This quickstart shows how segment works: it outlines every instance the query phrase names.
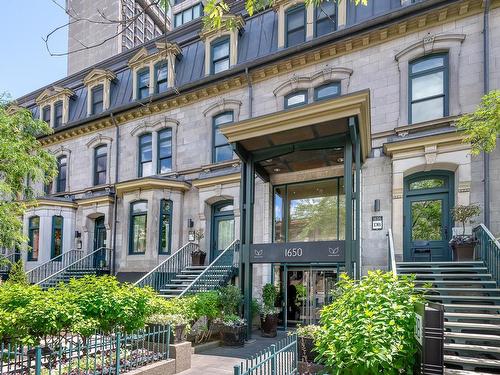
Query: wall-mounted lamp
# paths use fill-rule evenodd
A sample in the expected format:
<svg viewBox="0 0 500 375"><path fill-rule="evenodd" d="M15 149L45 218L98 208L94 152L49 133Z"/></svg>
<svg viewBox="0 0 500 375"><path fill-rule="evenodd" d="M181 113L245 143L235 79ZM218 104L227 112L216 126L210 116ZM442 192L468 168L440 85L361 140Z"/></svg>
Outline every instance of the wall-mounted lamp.
<svg viewBox="0 0 500 375"><path fill-rule="evenodd" d="M375 199L374 204L374 211L376 212L380 211L380 199Z"/></svg>
<svg viewBox="0 0 500 375"><path fill-rule="evenodd" d="M81 232L77 231L75 231L75 238L81 238Z"/></svg>
<svg viewBox="0 0 500 375"><path fill-rule="evenodd" d="M194 226L194 222L190 217L188 220L188 228L193 228Z"/></svg>
<svg viewBox="0 0 500 375"><path fill-rule="evenodd" d="M80 250L82 249L82 242L81 240L77 240L76 247L79 251Z"/></svg>

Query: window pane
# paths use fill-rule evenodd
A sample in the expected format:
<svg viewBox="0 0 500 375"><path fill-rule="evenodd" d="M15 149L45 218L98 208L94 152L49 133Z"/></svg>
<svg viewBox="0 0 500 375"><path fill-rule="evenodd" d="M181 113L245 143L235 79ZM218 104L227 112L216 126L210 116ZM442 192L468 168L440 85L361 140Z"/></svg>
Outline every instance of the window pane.
<svg viewBox="0 0 500 375"><path fill-rule="evenodd" d="M288 206L289 212L288 237L288 241L308 241L337 240L337 230L338 199L337 180L329 180L311 183L292 185L288 186Z"/></svg>
<svg viewBox="0 0 500 375"><path fill-rule="evenodd" d="M171 171L172 169L172 159L170 158L163 158L165 159L161 159L159 163L159 173L166 173Z"/></svg>
<svg viewBox="0 0 500 375"><path fill-rule="evenodd" d="M98 102L103 101L103 89L102 85L100 85L92 89L92 98L93 102Z"/></svg>
<svg viewBox="0 0 500 375"><path fill-rule="evenodd" d="M411 182L408 189L413 190L428 189L444 187L445 184L443 179L437 178L431 178L433 179L418 180L420 181Z"/></svg>
<svg viewBox="0 0 500 375"><path fill-rule="evenodd" d="M233 113L231 112L226 112L215 117L214 120L215 125L219 125L229 123L233 121Z"/></svg>
<svg viewBox="0 0 500 375"><path fill-rule="evenodd" d="M197 18L201 16L201 11L202 7L201 4L199 4L193 7L193 18Z"/></svg>
<svg viewBox="0 0 500 375"><path fill-rule="evenodd" d="M106 182L106 172L104 171L100 171L102 172L97 172L96 176L96 180L95 184L98 185L105 184Z"/></svg>
<svg viewBox="0 0 500 375"><path fill-rule="evenodd" d="M193 19L192 16L192 10L191 8L186 10L183 13L183 23L185 23L189 22Z"/></svg>
<svg viewBox="0 0 500 375"><path fill-rule="evenodd" d="M96 170L98 171L102 171L106 170L107 163L105 162L107 161L105 156L100 156L102 157L98 157L96 161Z"/></svg>
<svg viewBox="0 0 500 375"><path fill-rule="evenodd" d="M50 106L47 106L42 109L42 117L44 122L50 123L51 118L50 111Z"/></svg>
<svg viewBox="0 0 500 375"><path fill-rule="evenodd" d="M229 41L224 41L226 42L219 43L213 46L213 54L212 59L214 60L218 60L225 57L229 56Z"/></svg>
<svg viewBox="0 0 500 375"><path fill-rule="evenodd" d="M143 72L138 74L138 81L139 87L144 87L148 85L149 83L149 73L146 71Z"/></svg>
<svg viewBox="0 0 500 375"><path fill-rule="evenodd" d="M283 209L284 211L284 198L285 188L276 188L274 194L274 242L285 242L284 214Z"/></svg>
<svg viewBox="0 0 500 375"><path fill-rule="evenodd" d="M412 79L412 101L414 101L428 97L438 95L444 94L444 72L437 72Z"/></svg>
<svg viewBox="0 0 500 375"><path fill-rule="evenodd" d="M232 148L229 144L224 146L220 146L215 148L215 162L219 162L228 160L232 160L233 156Z"/></svg>
<svg viewBox="0 0 500 375"><path fill-rule="evenodd" d="M142 177L149 176L153 174L153 165L151 161L150 162L146 162L141 164L141 169L140 174Z"/></svg>
<svg viewBox="0 0 500 375"><path fill-rule="evenodd" d="M444 56L434 56L436 57L426 59L416 63L411 64L411 73L416 73L435 68L444 66Z"/></svg>
<svg viewBox="0 0 500 375"><path fill-rule="evenodd" d="M169 130L165 130L160 133L159 134L159 157L162 158L166 157L171 156L171 131Z"/></svg>
<svg viewBox="0 0 500 375"><path fill-rule="evenodd" d="M318 100L331 97L338 96L340 93L340 84L336 83L329 83L331 84L326 84L316 88L316 97Z"/></svg>
<svg viewBox="0 0 500 375"><path fill-rule="evenodd" d="M444 98L439 98L423 101L416 103L412 104L412 123L416 123L435 119L444 116Z"/></svg>
<svg viewBox="0 0 500 375"><path fill-rule="evenodd" d="M317 19L332 19L329 21L333 24L335 23L336 3L333 1L324 1L326 2L322 2L318 8L316 8L316 15Z"/></svg>
<svg viewBox="0 0 500 375"><path fill-rule="evenodd" d="M179 13L175 15L175 26L177 27L182 25L182 13Z"/></svg>
<svg viewBox="0 0 500 375"><path fill-rule="evenodd" d="M296 30L298 31L289 32L288 34L287 41L287 45L288 47L296 45L301 43L305 41L305 29L303 28L301 29Z"/></svg>
<svg viewBox="0 0 500 375"><path fill-rule="evenodd" d="M289 11L287 14L287 31L293 30L304 26L305 22L305 14L304 9L302 6L301 8L297 10Z"/></svg>
<svg viewBox="0 0 500 375"><path fill-rule="evenodd" d="M318 20L316 23L316 36L320 36L325 35L331 32L335 31L336 27L334 21L333 21L329 19L321 19L323 20Z"/></svg>
<svg viewBox="0 0 500 375"><path fill-rule="evenodd" d="M214 144L215 146L219 146L227 144L227 139L221 132L219 128L217 128L215 129L214 140Z"/></svg>
<svg viewBox="0 0 500 375"><path fill-rule="evenodd" d="M54 215L52 225L53 223L52 232L52 258L56 257L62 254L63 232L62 233L63 222L63 218L60 216L55 216Z"/></svg>
<svg viewBox="0 0 500 375"><path fill-rule="evenodd" d="M215 63L214 64L214 74L216 74L218 73L229 69L229 58L227 58L227 59L219 61Z"/></svg>
<svg viewBox="0 0 500 375"><path fill-rule="evenodd" d="M147 202L137 202L132 204L132 212L135 213L142 213L147 212Z"/></svg>
<svg viewBox="0 0 500 375"><path fill-rule="evenodd" d="M143 162L147 161L152 160L152 145L150 144L146 144L141 147L141 161Z"/></svg>
<svg viewBox="0 0 500 375"><path fill-rule="evenodd" d="M306 103L306 95L303 91L303 93L299 93L289 96L285 99L285 106L288 107L289 107Z"/></svg>
<svg viewBox="0 0 500 375"><path fill-rule="evenodd" d="M427 241L432 240L442 240L442 235L441 231L442 223L442 200L428 200L426 201L411 202L412 240L423 240Z"/></svg>
<svg viewBox="0 0 500 375"><path fill-rule="evenodd" d="M102 146L97 148L96 149L96 156L101 156L106 155L107 151L106 146Z"/></svg>
<svg viewBox="0 0 500 375"><path fill-rule="evenodd" d="M170 245L171 241L170 238L171 212L171 202L167 200L161 200L161 211L160 236L160 250L159 248L160 253L170 253Z"/></svg>
<svg viewBox="0 0 500 375"><path fill-rule="evenodd" d="M146 251L146 247L147 231L146 227L147 215L140 215L138 216L133 216L132 221L133 219L132 226L132 253L143 253Z"/></svg>

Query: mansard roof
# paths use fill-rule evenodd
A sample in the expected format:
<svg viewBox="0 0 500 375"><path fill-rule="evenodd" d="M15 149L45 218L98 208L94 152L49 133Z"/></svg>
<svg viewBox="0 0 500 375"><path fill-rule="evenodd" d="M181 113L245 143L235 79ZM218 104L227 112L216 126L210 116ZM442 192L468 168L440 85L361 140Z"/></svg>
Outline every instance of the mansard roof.
<svg viewBox="0 0 500 375"><path fill-rule="evenodd" d="M205 52L204 43L199 36L203 23L200 19L179 27L156 39L122 53L22 97L17 100L18 104L30 109L35 117L39 116L39 110L36 99L45 95L50 87L65 87L73 93L69 113L68 123L59 130L103 116L107 116L110 112L117 113L136 105L133 95L133 80L130 62L155 53L166 43L178 44L181 56L175 67L175 86L180 91L202 85L238 73L247 67L261 66L265 63L287 57L299 52L350 37L361 31L369 31L377 26L397 21L402 17L413 16L432 7L442 6L460 1L429 0L416 3L400 9L400 0L382 0L374 2L368 2L368 6L360 10L355 8L352 1L348 3L346 28L306 42L302 45L279 50L277 46L278 30L278 15L271 8L251 17L245 14L243 1L233 4L232 11L236 14L241 14L245 20L245 24L240 33L237 53L238 63L229 70L215 75L205 76L204 69ZM87 116L87 90L83 81L95 72L109 72L116 76L111 85L110 106L108 110L97 116ZM159 94L158 98L173 95L175 90L171 89L165 93Z"/></svg>

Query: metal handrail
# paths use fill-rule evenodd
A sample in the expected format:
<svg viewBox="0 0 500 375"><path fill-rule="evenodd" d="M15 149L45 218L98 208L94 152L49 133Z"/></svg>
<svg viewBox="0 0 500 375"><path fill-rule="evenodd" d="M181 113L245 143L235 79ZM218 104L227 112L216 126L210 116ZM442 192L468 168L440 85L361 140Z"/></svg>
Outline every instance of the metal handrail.
<svg viewBox="0 0 500 375"><path fill-rule="evenodd" d="M388 239L388 248L389 252L388 257L388 261L389 271L392 271L393 275L397 277L397 269L395 255L394 242L393 238L392 229L390 228L389 227L387 235Z"/></svg>
<svg viewBox="0 0 500 375"><path fill-rule="evenodd" d="M485 264L492 276L496 281L498 286L500 283L500 243L484 224L481 223L473 229L474 236L476 240L474 258L477 260L482 260Z"/></svg>
<svg viewBox="0 0 500 375"><path fill-rule="evenodd" d="M177 298L181 297L193 289L193 286L197 283L215 267L218 266L219 262L230 249L233 249L233 258L231 261L231 268L235 267L234 266L234 255L237 251L237 248L239 244L239 240L235 240L223 250L210 265L205 268L182 292L177 296Z"/></svg>
<svg viewBox="0 0 500 375"><path fill-rule="evenodd" d="M52 274L44 279L35 284L43 287L54 283L53 280L57 280L58 276L70 270L74 269L79 266L83 266L76 269L92 269L96 271L109 271L111 266L112 256L112 249L104 247L100 247L92 252L77 260L65 267ZM102 252L104 249L105 253L105 260L107 260L104 265L96 265L94 257L98 252ZM91 259L91 263L87 262Z"/></svg>
<svg viewBox="0 0 500 375"><path fill-rule="evenodd" d="M182 270L191 265L191 252L198 248L198 245L192 242L188 242L166 259L137 281L134 285L142 287L149 286L158 291L166 284L170 282L174 277L178 273Z"/></svg>
<svg viewBox="0 0 500 375"><path fill-rule="evenodd" d="M26 275L30 283L35 284L64 268L73 263L77 260L80 259L84 252L80 249L71 249L45 262L34 268L27 271Z"/></svg>

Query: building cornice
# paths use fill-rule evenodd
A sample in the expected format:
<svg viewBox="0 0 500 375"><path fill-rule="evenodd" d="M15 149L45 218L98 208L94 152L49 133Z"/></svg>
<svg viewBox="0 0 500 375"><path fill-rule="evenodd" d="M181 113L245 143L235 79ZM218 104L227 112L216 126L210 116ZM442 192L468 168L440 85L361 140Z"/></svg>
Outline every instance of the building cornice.
<svg viewBox="0 0 500 375"><path fill-rule="evenodd" d="M384 144L384 151L386 155L393 156L401 153L420 150L425 148L425 146L434 145L440 146L454 144L463 144L466 135L462 132L454 131L447 132L434 135L425 135L425 136L399 140ZM463 145L467 147L467 144Z"/></svg>
<svg viewBox="0 0 500 375"><path fill-rule="evenodd" d="M108 205L113 203L115 199L111 196L106 195L108 196L95 196L87 198L85 198L77 200L78 207L79 206L88 206L93 205L106 204Z"/></svg>
<svg viewBox="0 0 500 375"><path fill-rule="evenodd" d="M117 183L115 186L116 194L119 195L123 195L124 193L143 190L160 189L168 189L173 190L186 191L190 189L190 185L187 182L162 179L150 177L145 178Z"/></svg>
<svg viewBox="0 0 500 375"><path fill-rule="evenodd" d="M74 202L62 201L48 199L40 198L32 202L27 203L27 207L32 208L46 207L50 207L69 208L75 209L79 206Z"/></svg>

